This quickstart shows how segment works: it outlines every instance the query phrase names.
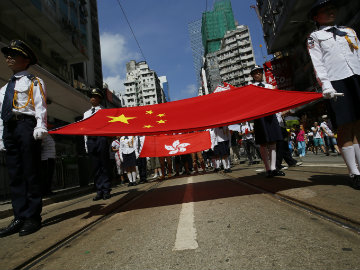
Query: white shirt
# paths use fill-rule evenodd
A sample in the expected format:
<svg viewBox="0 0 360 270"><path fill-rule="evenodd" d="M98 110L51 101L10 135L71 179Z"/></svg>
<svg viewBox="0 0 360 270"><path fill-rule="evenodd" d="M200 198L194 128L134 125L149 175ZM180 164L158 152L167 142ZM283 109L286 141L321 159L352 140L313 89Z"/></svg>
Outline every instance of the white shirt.
<svg viewBox="0 0 360 270"><path fill-rule="evenodd" d="M241 132L243 140L249 140L253 139L253 134L251 133L246 133L246 130L251 131L254 129L248 124L250 123L246 122L244 123L242 123L240 127Z"/></svg>
<svg viewBox="0 0 360 270"><path fill-rule="evenodd" d="M135 151L136 151L137 147L137 140L135 136L122 136L120 139L120 150L121 154L130 154Z"/></svg>
<svg viewBox="0 0 360 270"><path fill-rule="evenodd" d="M314 67L317 78L323 90L328 89L332 89L331 81L334 81L344 79L356 74L360 76L360 55L359 50L352 49L345 37L336 35L336 41L334 38L334 34L328 31L332 26L324 26L310 34L307 43L308 50ZM341 27L337 27L341 31L346 32L348 37L352 43L358 46L360 45L357 38L355 31L349 28Z"/></svg>
<svg viewBox="0 0 360 270"><path fill-rule="evenodd" d="M314 134L313 138L318 138L316 139L321 138L322 138L321 135L320 130L320 126L316 126L318 127L312 127L311 130L312 130Z"/></svg>
<svg viewBox="0 0 360 270"><path fill-rule="evenodd" d="M26 107L22 108L29 100L29 93L32 82L27 76L31 74L27 71L22 71L14 75L17 79L15 83L15 91L17 94L17 99L15 100L15 104L19 109L13 107L13 114L24 114L34 116L37 122L36 128L40 128L47 129L47 107L45 98L46 96L46 90L45 85L42 79L38 78L40 82L43 92L44 96L42 95L41 91L40 86L37 80L35 78L33 89L33 98L34 106L31 101L31 99ZM7 84L0 89L0 114L1 114L3 102L7 86ZM0 140L2 140L3 128L3 122L0 117Z"/></svg>
<svg viewBox="0 0 360 270"><path fill-rule="evenodd" d="M214 129L214 133L216 137L216 141L218 142L229 141L231 139L231 135L230 131L227 126L223 126L225 127L218 127Z"/></svg>
<svg viewBox="0 0 360 270"><path fill-rule="evenodd" d="M323 130L326 130L326 134L324 131L324 135L327 136L331 136L335 135L333 133L325 121L323 121L320 125L321 128L323 128Z"/></svg>
<svg viewBox="0 0 360 270"><path fill-rule="evenodd" d="M84 113L83 118L83 119L87 119L88 118L97 112L98 111L102 109L100 106L96 106L96 107L91 107L91 109L90 109ZM86 153L87 151L87 137L86 135L84 137L85 145ZM95 109L94 113L92 113L92 109L94 108L95 108Z"/></svg>
<svg viewBox="0 0 360 270"><path fill-rule="evenodd" d="M261 86L259 87L263 87L269 89L274 89L276 88L272 85L265 82L250 82L249 85L254 85L258 86L260 85L258 84L262 84L265 86Z"/></svg>

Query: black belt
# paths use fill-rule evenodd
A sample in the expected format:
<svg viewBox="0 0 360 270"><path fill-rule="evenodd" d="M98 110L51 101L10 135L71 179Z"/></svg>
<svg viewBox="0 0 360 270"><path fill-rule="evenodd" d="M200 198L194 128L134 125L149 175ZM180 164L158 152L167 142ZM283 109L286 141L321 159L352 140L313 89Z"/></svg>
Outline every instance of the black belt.
<svg viewBox="0 0 360 270"><path fill-rule="evenodd" d="M97 139L99 137L97 136L88 136L88 139Z"/></svg>
<svg viewBox="0 0 360 270"><path fill-rule="evenodd" d="M10 117L9 122L12 121L18 121L26 119L36 120L35 117L35 116L24 114L13 114L11 118Z"/></svg>

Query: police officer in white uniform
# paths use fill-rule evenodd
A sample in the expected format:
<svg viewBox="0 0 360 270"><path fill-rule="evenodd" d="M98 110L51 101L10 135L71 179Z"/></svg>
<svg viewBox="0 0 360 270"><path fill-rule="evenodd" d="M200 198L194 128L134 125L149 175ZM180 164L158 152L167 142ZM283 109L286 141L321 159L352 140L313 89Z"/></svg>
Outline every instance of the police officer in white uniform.
<svg viewBox="0 0 360 270"><path fill-rule="evenodd" d="M40 79L30 74L27 70L29 66L37 63L37 59L34 53L28 45L20 40L12 40L10 45L1 49L5 57L7 65L12 70L13 75L8 83L0 89L0 107L1 111L0 130L0 150L6 151L6 159L10 180L10 186L14 216L14 219L8 227L0 230L0 237L2 237L19 232L20 237L26 235L33 233L41 228L41 215L42 207L41 184L40 168L41 164L41 141L47 134L47 119L46 92L44 82Z"/></svg>
<svg viewBox="0 0 360 270"><path fill-rule="evenodd" d="M111 182L109 176L109 160L108 145L107 138L103 136L84 136L85 144L85 150L90 156L92 162L93 168L92 174L94 178L94 182L97 191L97 195L92 199L95 201L102 199L106 200L110 198L111 186ZM90 102L92 106L89 110L84 113L84 119L85 119L91 116L101 109L100 104L103 94L101 90L97 88L93 88L91 92Z"/></svg>
<svg viewBox="0 0 360 270"><path fill-rule="evenodd" d="M275 114L267 116L254 120L254 124L255 138L256 143L260 145L260 153L265 166L266 172L267 177L282 176L286 174L276 168L276 142L282 140L283 138L279 124L279 123ZM268 84L263 81L263 68L257 65L251 70L250 74L253 78L253 82L251 84L262 87L270 89L274 89L273 85Z"/></svg>
<svg viewBox="0 0 360 270"><path fill-rule="evenodd" d="M350 174L350 185L356 189L360 189L360 172L358 168L360 165L360 150L358 142L360 137L360 63L359 40L354 30L347 27L340 27L335 24L337 7L335 0L319 0L312 6L309 16L317 24L317 30L311 33L307 41L308 50L311 58L318 81L322 88L324 98L329 99L332 111L330 115L333 118L332 123L338 127L338 144ZM334 99L339 93L345 95Z"/></svg>

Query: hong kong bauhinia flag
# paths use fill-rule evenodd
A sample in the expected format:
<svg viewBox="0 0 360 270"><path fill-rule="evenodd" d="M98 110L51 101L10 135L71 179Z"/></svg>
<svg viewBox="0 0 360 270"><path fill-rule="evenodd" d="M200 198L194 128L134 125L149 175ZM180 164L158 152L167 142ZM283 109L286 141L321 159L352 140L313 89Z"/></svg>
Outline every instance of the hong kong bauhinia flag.
<svg viewBox="0 0 360 270"><path fill-rule="evenodd" d="M171 102L154 105L100 110L89 118L68 125L51 131L48 133L71 135L96 135L100 136L133 135L150 135L179 133L203 130L216 127L229 125L262 117L302 105L318 99L323 98L321 93L277 90L267 89L252 85L238 88L228 86L229 90L202 96Z"/></svg>
<svg viewBox="0 0 360 270"><path fill-rule="evenodd" d="M210 134L207 130L203 132L196 132L183 134L171 135L166 135L146 136L144 142L140 157L155 157L170 156L187 154L206 150L211 147L211 143Z"/></svg>

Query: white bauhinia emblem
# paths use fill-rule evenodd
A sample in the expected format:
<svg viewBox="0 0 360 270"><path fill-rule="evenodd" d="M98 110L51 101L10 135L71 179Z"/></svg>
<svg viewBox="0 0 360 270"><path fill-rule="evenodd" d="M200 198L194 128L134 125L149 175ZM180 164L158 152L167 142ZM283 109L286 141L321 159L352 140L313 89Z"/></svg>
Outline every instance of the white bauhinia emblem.
<svg viewBox="0 0 360 270"><path fill-rule="evenodd" d="M185 148L191 144L189 143L181 143L179 142L181 141L177 140L173 142L172 146L166 145L165 144L165 149L170 151L169 154L170 155L176 154L176 153L180 152L184 152L188 149Z"/></svg>

